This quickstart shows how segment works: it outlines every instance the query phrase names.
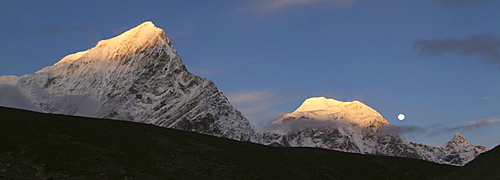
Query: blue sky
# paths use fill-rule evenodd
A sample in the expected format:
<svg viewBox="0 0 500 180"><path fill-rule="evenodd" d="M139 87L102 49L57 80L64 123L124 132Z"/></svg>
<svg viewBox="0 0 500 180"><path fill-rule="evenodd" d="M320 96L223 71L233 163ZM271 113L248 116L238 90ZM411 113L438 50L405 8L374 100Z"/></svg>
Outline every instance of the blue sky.
<svg viewBox="0 0 500 180"><path fill-rule="evenodd" d="M480 144L492 148L500 143L500 20L500 1L492 0L276 0L230 1L114 1L28 1L0 0L0 75L21 75L31 73L53 64L66 55L91 48L100 40L112 37L147 20L151 20L159 27L165 30L189 70L198 75L211 80L229 97L232 103L255 125L263 125L278 118L282 114L294 111L305 98L316 96L324 96L344 101L360 100L380 112L391 124L402 127L404 136L411 141L440 146L453 137L456 132L461 132L474 144ZM397 121L397 113L406 113L407 120Z"/></svg>

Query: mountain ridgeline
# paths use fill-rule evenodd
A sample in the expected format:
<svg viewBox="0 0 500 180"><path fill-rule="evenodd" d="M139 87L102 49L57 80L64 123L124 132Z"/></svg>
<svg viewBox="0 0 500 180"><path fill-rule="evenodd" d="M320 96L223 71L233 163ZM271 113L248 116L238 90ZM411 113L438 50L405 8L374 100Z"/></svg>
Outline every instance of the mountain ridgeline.
<svg viewBox="0 0 500 180"><path fill-rule="evenodd" d="M400 135L386 129L391 126L378 112L359 101L345 102L319 97L308 99L295 111L274 122L272 127L254 128L242 114L230 104L228 100L212 81L194 75L187 70L164 31L148 21L141 24L115 37L100 41L94 48L68 55L53 65L46 67L35 73L21 76L0 76L0 106L16 108L48 113L130 121L195 132L241 141L247 141L271 146L294 147L313 147L354 153L415 158L443 164L462 166L488 150L484 147L471 145L462 135L458 134L448 143L441 147L430 146L409 142Z"/></svg>

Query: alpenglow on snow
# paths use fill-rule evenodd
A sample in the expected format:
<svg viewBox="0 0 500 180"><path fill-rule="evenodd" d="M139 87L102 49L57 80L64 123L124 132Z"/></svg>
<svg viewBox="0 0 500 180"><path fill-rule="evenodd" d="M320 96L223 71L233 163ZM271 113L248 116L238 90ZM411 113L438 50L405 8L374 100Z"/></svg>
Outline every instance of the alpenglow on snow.
<svg viewBox="0 0 500 180"><path fill-rule="evenodd" d="M0 105L4 106L51 113L123 120L152 124L159 126L198 132L237 140L254 141L256 137L255 132L245 117L230 104L228 100L212 81L194 75L187 70L164 31L148 21L141 24L113 38L99 41L96 46L88 50L68 55L53 65L44 68L33 74L28 74L20 77L10 76L0 77Z"/></svg>

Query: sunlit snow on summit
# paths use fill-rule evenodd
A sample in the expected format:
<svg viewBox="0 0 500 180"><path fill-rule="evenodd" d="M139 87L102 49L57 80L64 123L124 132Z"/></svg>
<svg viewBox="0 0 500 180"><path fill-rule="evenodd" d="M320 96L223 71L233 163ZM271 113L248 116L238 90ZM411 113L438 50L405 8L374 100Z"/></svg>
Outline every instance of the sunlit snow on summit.
<svg viewBox="0 0 500 180"><path fill-rule="evenodd" d="M83 57L88 59L103 60L115 60L131 54L137 54L146 49L155 46L164 44L168 44L169 55L173 57L175 53L169 51L174 51L172 45L170 41L166 36L163 30L157 27L150 21L147 21L115 37L108 39L99 41L96 46L88 50L79 52L72 54L66 56L54 65L69 63Z"/></svg>
<svg viewBox="0 0 500 180"><path fill-rule="evenodd" d="M382 115L375 110L370 107L359 101L346 102L340 101L334 99L330 99L323 97L311 97L313 98L306 99L303 103L298 109L291 113L284 115L284 117L272 123L274 124L278 124L282 123L288 119L286 118L300 118L305 117L323 121L329 121L341 119L349 122L363 126L369 126L375 124L390 124L387 120L382 117Z"/></svg>

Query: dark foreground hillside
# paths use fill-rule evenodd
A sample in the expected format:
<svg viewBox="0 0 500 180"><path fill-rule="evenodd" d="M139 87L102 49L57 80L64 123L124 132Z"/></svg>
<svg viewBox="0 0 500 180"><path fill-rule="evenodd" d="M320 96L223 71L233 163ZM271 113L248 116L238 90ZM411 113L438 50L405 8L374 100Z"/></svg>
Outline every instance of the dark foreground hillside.
<svg viewBox="0 0 500 180"><path fill-rule="evenodd" d="M496 147L487 152L482 154L472 161L459 169L443 177L442 179L450 179L461 180L473 179L496 180L500 180L500 146L496 146Z"/></svg>
<svg viewBox="0 0 500 180"><path fill-rule="evenodd" d="M461 168L445 165L440 165L424 161L412 159L354 154L312 148L285 148L269 147L251 143L241 142L189 132L169 129L143 124L120 121L96 119L39 113L0 107L0 179L159 179L324 179L427 179L442 176Z"/></svg>

